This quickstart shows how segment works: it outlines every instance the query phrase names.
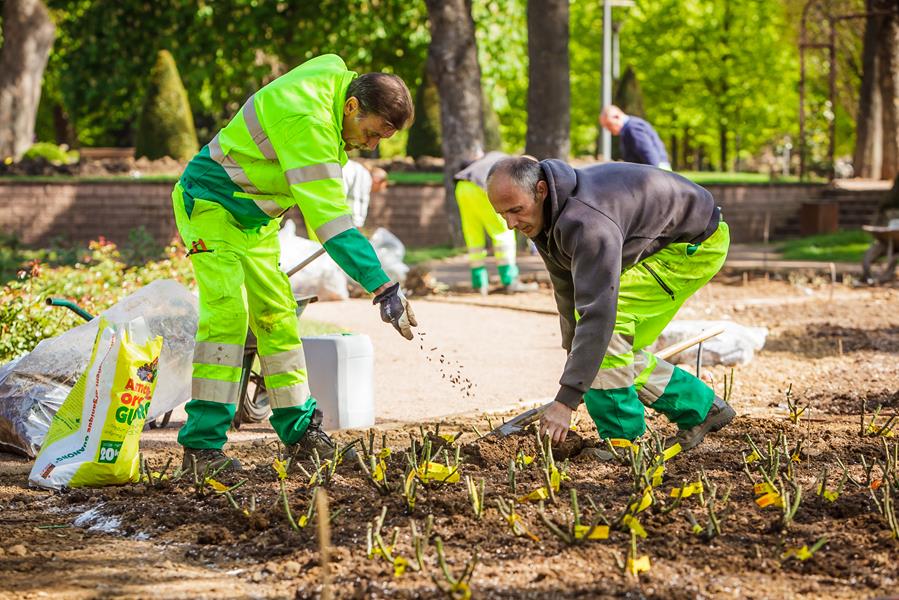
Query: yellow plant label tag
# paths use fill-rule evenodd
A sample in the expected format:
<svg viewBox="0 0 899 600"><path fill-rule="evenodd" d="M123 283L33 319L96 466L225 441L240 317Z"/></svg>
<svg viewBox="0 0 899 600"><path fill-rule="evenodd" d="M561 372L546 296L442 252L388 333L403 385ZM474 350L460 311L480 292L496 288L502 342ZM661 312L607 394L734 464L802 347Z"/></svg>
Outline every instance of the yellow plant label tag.
<svg viewBox="0 0 899 600"><path fill-rule="evenodd" d="M623 523L628 526L631 531L632 531L638 536L642 538L646 538L647 534L645 530L640 523L638 519L630 515L626 515L623 519Z"/></svg>
<svg viewBox="0 0 899 600"><path fill-rule="evenodd" d="M644 494L639 503L632 503L629 508L632 513L635 514L643 511L649 507L653 502L653 498L649 487L644 492Z"/></svg>
<svg viewBox="0 0 899 600"><path fill-rule="evenodd" d="M216 491L219 492L223 492L228 490L228 486L227 486L216 480L211 478L206 478L206 483Z"/></svg>
<svg viewBox="0 0 899 600"><path fill-rule="evenodd" d="M765 494L756 499L756 503L760 508L764 508L768 506L772 506L782 507L782 500L779 494L775 492L771 492L766 494Z"/></svg>
<svg viewBox="0 0 899 600"><path fill-rule="evenodd" d="M881 431L881 427L876 425L873 422L868 425L867 433L872 435L876 435ZM887 433L879 434L883 437L893 437L895 432L891 429L886 432Z"/></svg>
<svg viewBox="0 0 899 600"><path fill-rule="evenodd" d="M554 491L559 491L561 481L568 478L562 475L561 475L557 468L553 466L550 475L550 483Z"/></svg>
<svg viewBox="0 0 899 600"><path fill-rule="evenodd" d="M611 438L609 441L613 447L625 448L629 448L636 451L638 447L629 440L620 438Z"/></svg>
<svg viewBox="0 0 899 600"><path fill-rule="evenodd" d="M517 459L518 464L522 466L527 466L533 463L535 456L531 455L527 455L521 454Z"/></svg>
<svg viewBox="0 0 899 600"><path fill-rule="evenodd" d="M461 600L470 600L472 594L470 589L467 583L463 581L459 581L451 586L452 597Z"/></svg>
<svg viewBox="0 0 899 600"><path fill-rule="evenodd" d="M669 460L681 452L682 449L680 443L675 443L675 444L665 449L662 453L662 457L665 462Z"/></svg>
<svg viewBox="0 0 899 600"><path fill-rule="evenodd" d="M386 465L383 460L379 460L375 466L375 468L372 474L372 478L376 481L383 481L385 477L386 471Z"/></svg>
<svg viewBox="0 0 899 600"><path fill-rule="evenodd" d="M651 485L654 487L657 487L661 485L663 481L663 475L665 471L665 467L662 465L658 465L655 469L652 474L652 481Z"/></svg>
<svg viewBox="0 0 899 600"><path fill-rule="evenodd" d="M456 483L460 481L459 469L452 469L440 463L432 462L428 462L421 465L418 470L417 475L421 480L427 482L432 481L442 483Z"/></svg>
<svg viewBox="0 0 899 600"><path fill-rule="evenodd" d="M545 500L549 498L549 494L547 489L545 486L539 488L528 494L519 498L517 502L522 503L529 501L534 501Z"/></svg>
<svg viewBox="0 0 899 600"><path fill-rule="evenodd" d="M165 481L169 479L168 475L163 475L158 471L153 471L149 473L149 475L145 473L141 478L141 482L145 483L149 483L149 477L151 477L155 480L160 481Z"/></svg>
<svg viewBox="0 0 899 600"><path fill-rule="evenodd" d="M797 560L804 561L812 557L814 553L810 552L807 545L803 545L802 547L790 548L781 556L785 559L792 557L796 558Z"/></svg>
<svg viewBox="0 0 899 600"><path fill-rule="evenodd" d="M400 556L394 557L393 567L394 565L394 577L398 578L403 575L409 563L406 559Z"/></svg>
<svg viewBox="0 0 899 600"><path fill-rule="evenodd" d="M650 559L648 555L643 555L635 559L629 557L627 560L627 570L630 574L635 576L641 572L645 572L650 570Z"/></svg>
<svg viewBox="0 0 899 600"><path fill-rule="evenodd" d="M280 460L276 458L272 463L272 467L275 471L280 479L287 479L287 460Z"/></svg>
<svg viewBox="0 0 899 600"><path fill-rule="evenodd" d="M609 526L598 526L594 527L591 533L591 527L586 525L577 525L574 530L575 538L580 539L584 539L599 540L608 539L609 533Z"/></svg>
<svg viewBox="0 0 899 600"><path fill-rule="evenodd" d="M685 486L682 490L676 487L671 490L670 497L675 498L679 497L683 498L687 498L695 494L698 494L704 491L701 480Z"/></svg>
<svg viewBox="0 0 899 600"><path fill-rule="evenodd" d="M770 484L766 482L762 482L754 485L753 490L756 495L760 495L772 493L776 493L776 491Z"/></svg>
<svg viewBox="0 0 899 600"><path fill-rule="evenodd" d="M304 528L308 525L309 519L307 515L301 515L299 519L297 521L297 525L302 528Z"/></svg>
<svg viewBox="0 0 899 600"><path fill-rule="evenodd" d="M839 495L836 491L824 490L821 495L830 502L834 502L839 496Z"/></svg>

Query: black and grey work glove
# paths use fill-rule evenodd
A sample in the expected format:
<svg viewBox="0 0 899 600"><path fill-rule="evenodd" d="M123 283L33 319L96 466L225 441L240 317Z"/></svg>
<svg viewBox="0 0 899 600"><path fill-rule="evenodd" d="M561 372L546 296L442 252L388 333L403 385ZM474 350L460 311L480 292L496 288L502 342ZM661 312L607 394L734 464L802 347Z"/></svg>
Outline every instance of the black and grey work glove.
<svg viewBox="0 0 899 600"><path fill-rule="evenodd" d="M382 321L394 324L394 328L404 337L409 340L413 339L412 328L418 325L410 305L400 289L399 283L395 283L373 299L373 304L379 304Z"/></svg>

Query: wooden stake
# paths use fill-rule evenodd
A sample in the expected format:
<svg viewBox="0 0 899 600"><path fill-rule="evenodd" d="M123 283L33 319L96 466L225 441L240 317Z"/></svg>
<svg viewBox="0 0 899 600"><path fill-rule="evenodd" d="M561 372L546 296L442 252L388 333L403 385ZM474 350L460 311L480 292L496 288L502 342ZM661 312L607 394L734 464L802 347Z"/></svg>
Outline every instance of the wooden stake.
<svg viewBox="0 0 899 600"><path fill-rule="evenodd" d="M331 575L329 563L330 535L330 516L328 499L325 490L319 487L316 492L316 496L315 500L318 519L318 530L320 557L320 561L322 572L322 585L321 600L332 600L334 596L331 587Z"/></svg>

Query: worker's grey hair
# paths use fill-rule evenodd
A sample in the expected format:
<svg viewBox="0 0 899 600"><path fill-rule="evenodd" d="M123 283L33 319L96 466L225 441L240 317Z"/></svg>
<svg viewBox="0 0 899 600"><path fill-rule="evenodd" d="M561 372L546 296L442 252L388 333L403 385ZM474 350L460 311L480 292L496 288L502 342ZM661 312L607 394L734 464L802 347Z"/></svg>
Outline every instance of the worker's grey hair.
<svg viewBox="0 0 899 600"><path fill-rule="evenodd" d="M529 194L534 194L539 180L546 180L539 163L531 156L521 156L502 159L492 166L487 177L488 187L493 178L498 175L506 176L512 184Z"/></svg>
<svg viewBox="0 0 899 600"><path fill-rule="evenodd" d="M407 129L411 125L414 119L414 105L410 92L401 78L395 75L383 73L366 73L351 81L345 98L356 97L359 102L363 114L374 114L383 118L388 125L397 130Z"/></svg>

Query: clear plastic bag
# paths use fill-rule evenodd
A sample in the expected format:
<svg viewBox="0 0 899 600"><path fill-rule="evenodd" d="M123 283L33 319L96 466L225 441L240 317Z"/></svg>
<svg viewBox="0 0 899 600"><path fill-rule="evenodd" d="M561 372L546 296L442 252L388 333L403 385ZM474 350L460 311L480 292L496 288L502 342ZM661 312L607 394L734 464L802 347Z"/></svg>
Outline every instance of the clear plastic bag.
<svg viewBox="0 0 899 600"><path fill-rule="evenodd" d="M50 425L52 418L68 395L79 376L87 367L93 342L97 334L99 319L94 319L56 337L41 341L32 352L0 367L0 449L32 457L36 456ZM162 336L164 343L159 363L159 381L147 416L148 420L164 414L188 400L191 392L192 361L197 325L197 298L186 288L174 280L158 280L129 295L101 315L113 322L127 322L140 316L145 319L152 334Z"/></svg>
<svg viewBox="0 0 899 600"><path fill-rule="evenodd" d="M301 270L290 277L291 288L295 295L316 295L320 301L340 300L349 299L348 278L336 263L326 253L312 262ZM319 243L296 235L296 226L292 220L287 220L278 234L281 249L280 266L283 271L287 272L322 247Z"/></svg>
<svg viewBox="0 0 899 600"><path fill-rule="evenodd" d="M401 240L388 230L382 227L375 230L370 239L370 241L376 252L381 263L383 269L388 276L394 281L398 281L401 285L405 283L406 276L410 267L403 262L405 254L405 247Z"/></svg>
<svg viewBox="0 0 899 600"><path fill-rule="evenodd" d="M703 343L702 365L706 366L713 365L735 365L751 363L755 353L764 347L768 331L767 328L746 326L730 321L696 320L675 320L668 325L652 347L658 349L672 345L717 327L723 327L725 331ZM672 363L695 363L699 345L690 348L668 359Z"/></svg>

